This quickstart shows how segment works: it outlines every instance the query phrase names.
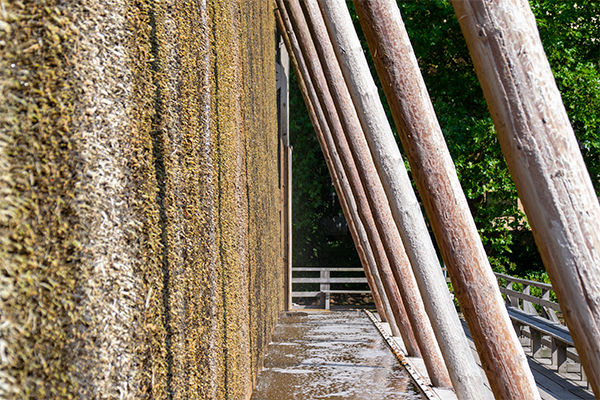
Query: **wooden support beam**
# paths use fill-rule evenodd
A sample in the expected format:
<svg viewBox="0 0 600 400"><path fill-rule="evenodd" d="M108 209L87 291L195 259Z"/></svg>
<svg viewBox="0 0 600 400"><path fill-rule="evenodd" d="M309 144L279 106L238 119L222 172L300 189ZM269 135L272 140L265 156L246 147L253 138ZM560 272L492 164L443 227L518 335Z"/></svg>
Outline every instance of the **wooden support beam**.
<svg viewBox="0 0 600 400"><path fill-rule="evenodd" d="M356 215L356 207L349 205L345 194L346 190L341 189L334 169L329 154L325 154L325 158L332 177L333 181L338 183L336 190L339 195L341 205L348 222L350 231L367 278L371 277L372 282L369 283L381 321L389 323L393 336L403 336L396 321L392 307L385 290L382 279L378 271L376 263L371 246L366 239L366 233L362 224ZM293 53L289 50L287 54L291 54L291 58L297 77L311 120L316 129L319 129L316 114L310 102L306 86L303 79L302 74ZM287 49L291 49L291 43L279 11L277 9L276 14L277 24L281 35ZM396 293L395 298L400 298L397 286L391 290ZM414 336L410 330L408 342L414 342ZM290 273L290 302L291 300L291 271ZM290 172L291 170L291 158L290 160ZM319 137L323 137L320 133ZM414 345L416 349L416 342Z"/></svg>
<svg viewBox="0 0 600 400"><path fill-rule="evenodd" d="M338 63L319 8L315 0L305 0L301 3L305 9L307 18L303 17L298 0L287 0L292 9L292 21L298 34L305 59L310 59L309 69L320 86L330 89L320 91L324 101L328 103L340 117L341 126L333 131L335 144L339 150L351 181L356 181L355 186L363 186L366 197L366 201L373 217L402 296L403 301L426 366L433 384L439 387L450 387L451 383L438 345L428 317L406 254L403 250L403 244L397 227L394 222L386 195L378 175L355 109Z"/></svg>
<svg viewBox="0 0 600 400"><path fill-rule="evenodd" d="M595 395L600 399L600 206L555 82L538 33L535 18L526 0L481 1L469 0L452 0L453 4L464 35L495 126L502 149L539 249L568 326Z"/></svg>
<svg viewBox="0 0 600 400"><path fill-rule="evenodd" d="M281 237L282 241L284 289L284 309L290 310L292 306L292 285L291 281L292 275L292 186L292 149L289 144L289 92L288 88L289 76L289 56L282 38L280 38L279 49L279 59L276 65L277 91L279 91L278 100L279 126L279 159L281 202L281 224L282 232Z"/></svg>
<svg viewBox="0 0 600 400"><path fill-rule="evenodd" d="M538 392L524 353L513 327L478 233L448 150L399 10L394 0L353 1L394 118L400 138L410 163L412 176L415 180L445 263L449 271L455 293L467 322L488 379L497 398L510 398L503 394L511 390L518 399L536 398Z"/></svg>
<svg viewBox="0 0 600 400"><path fill-rule="evenodd" d="M402 302L398 288L390 268L381 241L378 237L369 238L358 214L356 202L351 190L338 154L331 138L331 134L301 51L282 1L277 0L278 8L276 18L280 31L286 32L283 36L287 47L292 57L292 61L305 102L319 142L329 169L334 185L339 196L345 198L344 204L349 205L349 210L344 210L345 215L350 215L357 228L357 234L364 249L371 249L372 259L376 261L368 264L380 277L396 323L398 327L408 353L413 356L420 356L419 350ZM365 216L368 223L370 214Z"/></svg>
<svg viewBox="0 0 600 400"><path fill-rule="evenodd" d="M399 228L402 239L421 292L428 314L443 355L455 390L459 399L483 399L488 397L478 368L470 352L468 344L447 288L435 250L423 218L421 210L387 119L360 43L355 31L345 2L341 0L318 0L331 39L363 128L378 172L386 192L394 219Z"/></svg>
<svg viewBox="0 0 600 400"><path fill-rule="evenodd" d="M367 263L365 252L359 240L358 241L354 239L356 230L356 227L350 225L354 225L354 221L347 218L348 226L354 241L356 245L357 251L360 260L364 270L367 280L379 317L382 322L388 322L387 314L383 304L379 289L380 287L376 284L373 276ZM347 206L342 209L344 210L347 209ZM340 202L342 201L340 198Z"/></svg>
<svg viewBox="0 0 600 400"><path fill-rule="evenodd" d="M330 170L333 177L337 176L339 180L339 194L345 196L348 204L353 204L354 221L361 221L367 236L362 237L361 241L364 246L368 245L372 248L379 274L381 278L394 315L409 354L416 356L420 354L412 329L409 323L404 306L401 299L398 287L395 281L386 255L375 227L371 213L364 198L364 191L362 187L354 188L359 197L355 200L347 175L340 160L340 156L333 141L330 127L317 95L298 43L288 18L285 7L281 2L280 10L284 23L289 26L288 33L291 43L291 47L301 71L312 107L315 111L319 128L316 132L326 159L329 153L333 166ZM362 219L358 216L357 207L361 207Z"/></svg>
<svg viewBox="0 0 600 400"><path fill-rule="evenodd" d="M565 343L561 341L557 340L553 338L552 341L552 363L557 366L557 371L559 374L563 374L567 373L567 348Z"/></svg>
<svg viewBox="0 0 600 400"><path fill-rule="evenodd" d="M370 256L372 260L371 265L374 266L370 270L373 275L374 282L377 286L378 290L381 300L384 314L381 314L380 317L381 321L389 323L392 334L395 337L401 337L401 333L392 311L392 309L384 288L382 280L376 267L375 260L371 252Z"/></svg>
<svg viewBox="0 0 600 400"><path fill-rule="evenodd" d="M376 307L381 321L389 323L393 336L402 336L395 319L390 303L386 295L385 289L377 268L370 244L362 245L361 237L366 238L366 233L360 221L357 222L354 213L350 211L351 207L348 204L345 195L340 197L340 202L345 216L346 216L349 228L367 278Z"/></svg>
<svg viewBox="0 0 600 400"><path fill-rule="evenodd" d="M379 317L382 322L388 322L388 313L382 297L383 289L382 283L379 276L374 276L369 261L367 250L364 249L359 237L355 221L349 211L349 207L346 200L345 196L339 198L341 206L347 221L348 227L352 237L368 283ZM392 315L390 322L394 320ZM346 212L350 215L346 217ZM372 253L370 255L372 258Z"/></svg>

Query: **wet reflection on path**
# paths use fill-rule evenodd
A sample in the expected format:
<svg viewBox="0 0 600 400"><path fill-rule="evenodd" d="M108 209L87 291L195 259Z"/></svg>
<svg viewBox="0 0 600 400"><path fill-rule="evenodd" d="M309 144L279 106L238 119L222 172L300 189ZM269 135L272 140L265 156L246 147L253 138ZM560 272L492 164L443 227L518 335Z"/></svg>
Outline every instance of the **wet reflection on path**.
<svg viewBox="0 0 600 400"><path fill-rule="evenodd" d="M269 346L263 369L259 375L258 384L250 400L284 400L341 399L366 400L423 399L404 369L400 365L366 315L356 311L339 311L337 312L289 312L281 317L274 334L273 341Z"/></svg>

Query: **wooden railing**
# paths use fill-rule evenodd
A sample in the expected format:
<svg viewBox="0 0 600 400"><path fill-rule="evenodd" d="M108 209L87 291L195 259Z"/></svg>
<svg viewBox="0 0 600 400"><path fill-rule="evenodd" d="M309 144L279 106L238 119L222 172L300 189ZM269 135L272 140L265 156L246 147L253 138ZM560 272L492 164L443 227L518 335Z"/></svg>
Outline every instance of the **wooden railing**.
<svg viewBox="0 0 600 400"><path fill-rule="evenodd" d="M326 309L330 309L330 298L332 293L353 294L366 294L371 293L369 289L361 290L349 290L345 289L337 290L331 290L331 284L356 283L362 283L367 284L367 277L337 277L331 277L331 272L364 272L362 268L354 268L342 267L338 268L318 267L292 267L292 298L305 297L321 297L321 306ZM302 284L311 283L319 284L319 291L294 291L294 284ZM319 277L295 277L293 273L302 271L319 272Z"/></svg>
<svg viewBox="0 0 600 400"><path fill-rule="evenodd" d="M506 296L507 310L518 335L528 337L533 358L542 358L544 354L544 346L550 350L550 356L559 373L580 372L582 380L586 380L585 373L579 364L580 360L567 327L561 324L556 314L561 311L560 305L551 300L552 285L544 283L522 279L499 273L495 273L499 283L500 291ZM532 288L537 288L540 297L533 295ZM567 359L573 360L576 364L568 364ZM516 290L516 284L520 285L520 290ZM537 310L534 304L538 306Z"/></svg>
<svg viewBox="0 0 600 400"><path fill-rule="evenodd" d="M559 304L550 300L550 294L553 290L552 285L548 284L514 277L499 273L494 273L499 281L500 291L507 296L507 304L515 308L519 308L528 313L537 315L538 313L533 304L537 304L541 309L541 316L553 322L559 322L555 312L562 312ZM534 296L530 293L532 287L538 288L541 292L541 297ZM514 290L514 283L520 284L522 287L521 291Z"/></svg>

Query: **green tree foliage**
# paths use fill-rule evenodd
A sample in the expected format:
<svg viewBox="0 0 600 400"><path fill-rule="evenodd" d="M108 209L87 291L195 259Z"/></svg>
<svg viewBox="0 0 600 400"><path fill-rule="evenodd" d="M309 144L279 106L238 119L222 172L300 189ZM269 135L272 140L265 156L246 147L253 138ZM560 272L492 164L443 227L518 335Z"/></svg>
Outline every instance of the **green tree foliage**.
<svg viewBox="0 0 600 400"><path fill-rule="evenodd" d="M544 269L524 214L519 210L517 193L500 148L496 134L459 25L449 0L424 0L420 1L399 1L398 3L436 112L481 237L493 267L497 270L523 275ZM600 192L600 8L592 1L532 1L531 5L536 17L542 40L595 188ZM311 185L309 192L301 194L297 212L311 214L308 209L302 211L302 207L309 206L320 213L316 219L305 218L302 222L294 221L306 232L311 228L315 233L321 228L314 222L323 215L340 212L334 203L325 207L321 202L331 198L331 180L314 177L307 183L294 182L296 186ZM295 180L303 179L303 172L320 173L327 169L309 163L319 150L315 140L310 150L296 140L294 154ZM312 135L305 120L303 127L303 140ZM314 256L319 256L319 245L313 241L311 245ZM302 236L295 239L295 245L310 239ZM356 16L353 15L357 29L360 33ZM348 1L349 7L353 13L352 3Z"/></svg>
<svg viewBox="0 0 600 400"><path fill-rule="evenodd" d="M454 11L448 0L398 2L424 77L477 226L493 266L500 271L508 270L519 274L544 269L524 216L518 207L516 190L502 154L488 110ZM531 6L535 14L544 46L597 192L600 192L599 125L600 121L599 10L594 2L532 1Z"/></svg>
<svg viewBox="0 0 600 400"><path fill-rule="evenodd" d="M600 195L600 3L596 1L554 1L531 1L531 6L534 11L542 40L564 103L597 194Z"/></svg>

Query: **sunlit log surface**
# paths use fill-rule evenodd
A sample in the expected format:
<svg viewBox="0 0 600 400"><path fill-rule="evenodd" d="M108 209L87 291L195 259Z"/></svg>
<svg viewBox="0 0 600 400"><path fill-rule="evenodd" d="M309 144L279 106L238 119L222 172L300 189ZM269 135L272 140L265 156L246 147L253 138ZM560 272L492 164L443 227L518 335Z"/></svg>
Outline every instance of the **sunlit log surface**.
<svg viewBox="0 0 600 400"><path fill-rule="evenodd" d="M451 385L436 339L423 304L416 281L410 267L397 227L394 222L386 195L374 165L349 93L340 70L323 21L316 2L303 1L310 15L309 20L315 37L312 38L298 0L290 0L293 11L292 19L301 38L300 42L305 58L311 60L309 71L319 83L321 98L338 116L339 120L332 120L333 124L340 124L338 128L332 130L334 141L339 150L351 181L356 181L355 186L363 186L368 204L364 209L370 209L393 273L401 293L403 302L432 381L435 386L446 387Z"/></svg>
<svg viewBox="0 0 600 400"><path fill-rule="evenodd" d="M445 263L450 273L454 291L468 324L489 382L498 398L529 399L539 396L523 350L511 322L471 214L443 136L398 8L394 0L375 0L367 1L355 0L354 4L401 139L411 165L411 173L415 179Z"/></svg>
<svg viewBox="0 0 600 400"><path fill-rule="evenodd" d="M485 393L480 372L468 349L468 344L463 332L460 331L460 322L448 293L447 287L441 272L439 262L397 145L388 122L376 87L371 76L362 48L355 31L345 2L336 0L319 0L319 5L322 11L339 62L355 105L380 177L384 186L394 219L399 229L430 319L455 390L460 399L484 399Z"/></svg>
<svg viewBox="0 0 600 400"><path fill-rule="evenodd" d="M525 0L508 0L500 2L460 0L452 2L465 37L497 131L500 143L536 241L582 363L596 396L600 398L600 206L542 46L534 16Z"/></svg>
<svg viewBox="0 0 600 400"><path fill-rule="evenodd" d="M278 11L280 28L286 31L290 54L294 55L294 65L297 75L301 77L300 86L317 136L329 168L336 189L346 200L355 221L365 221L365 225L360 230L361 224L357 224L362 245L366 248L371 247L375 262L393 313L393 315L409 353L413 355L420 355L419 350L407 316L384 249L378 236L372 235L376 231L366 200L355 199L331 134L330 129L317 95L294 31L290 21L285 7L282 1L278 1L279 7ZM358 208L362 203L364 220L358 216ZM358 195L364 197L364 193L360 195L360 190L356 190ZM366 236L368 228L372 236Z"/></svg>

